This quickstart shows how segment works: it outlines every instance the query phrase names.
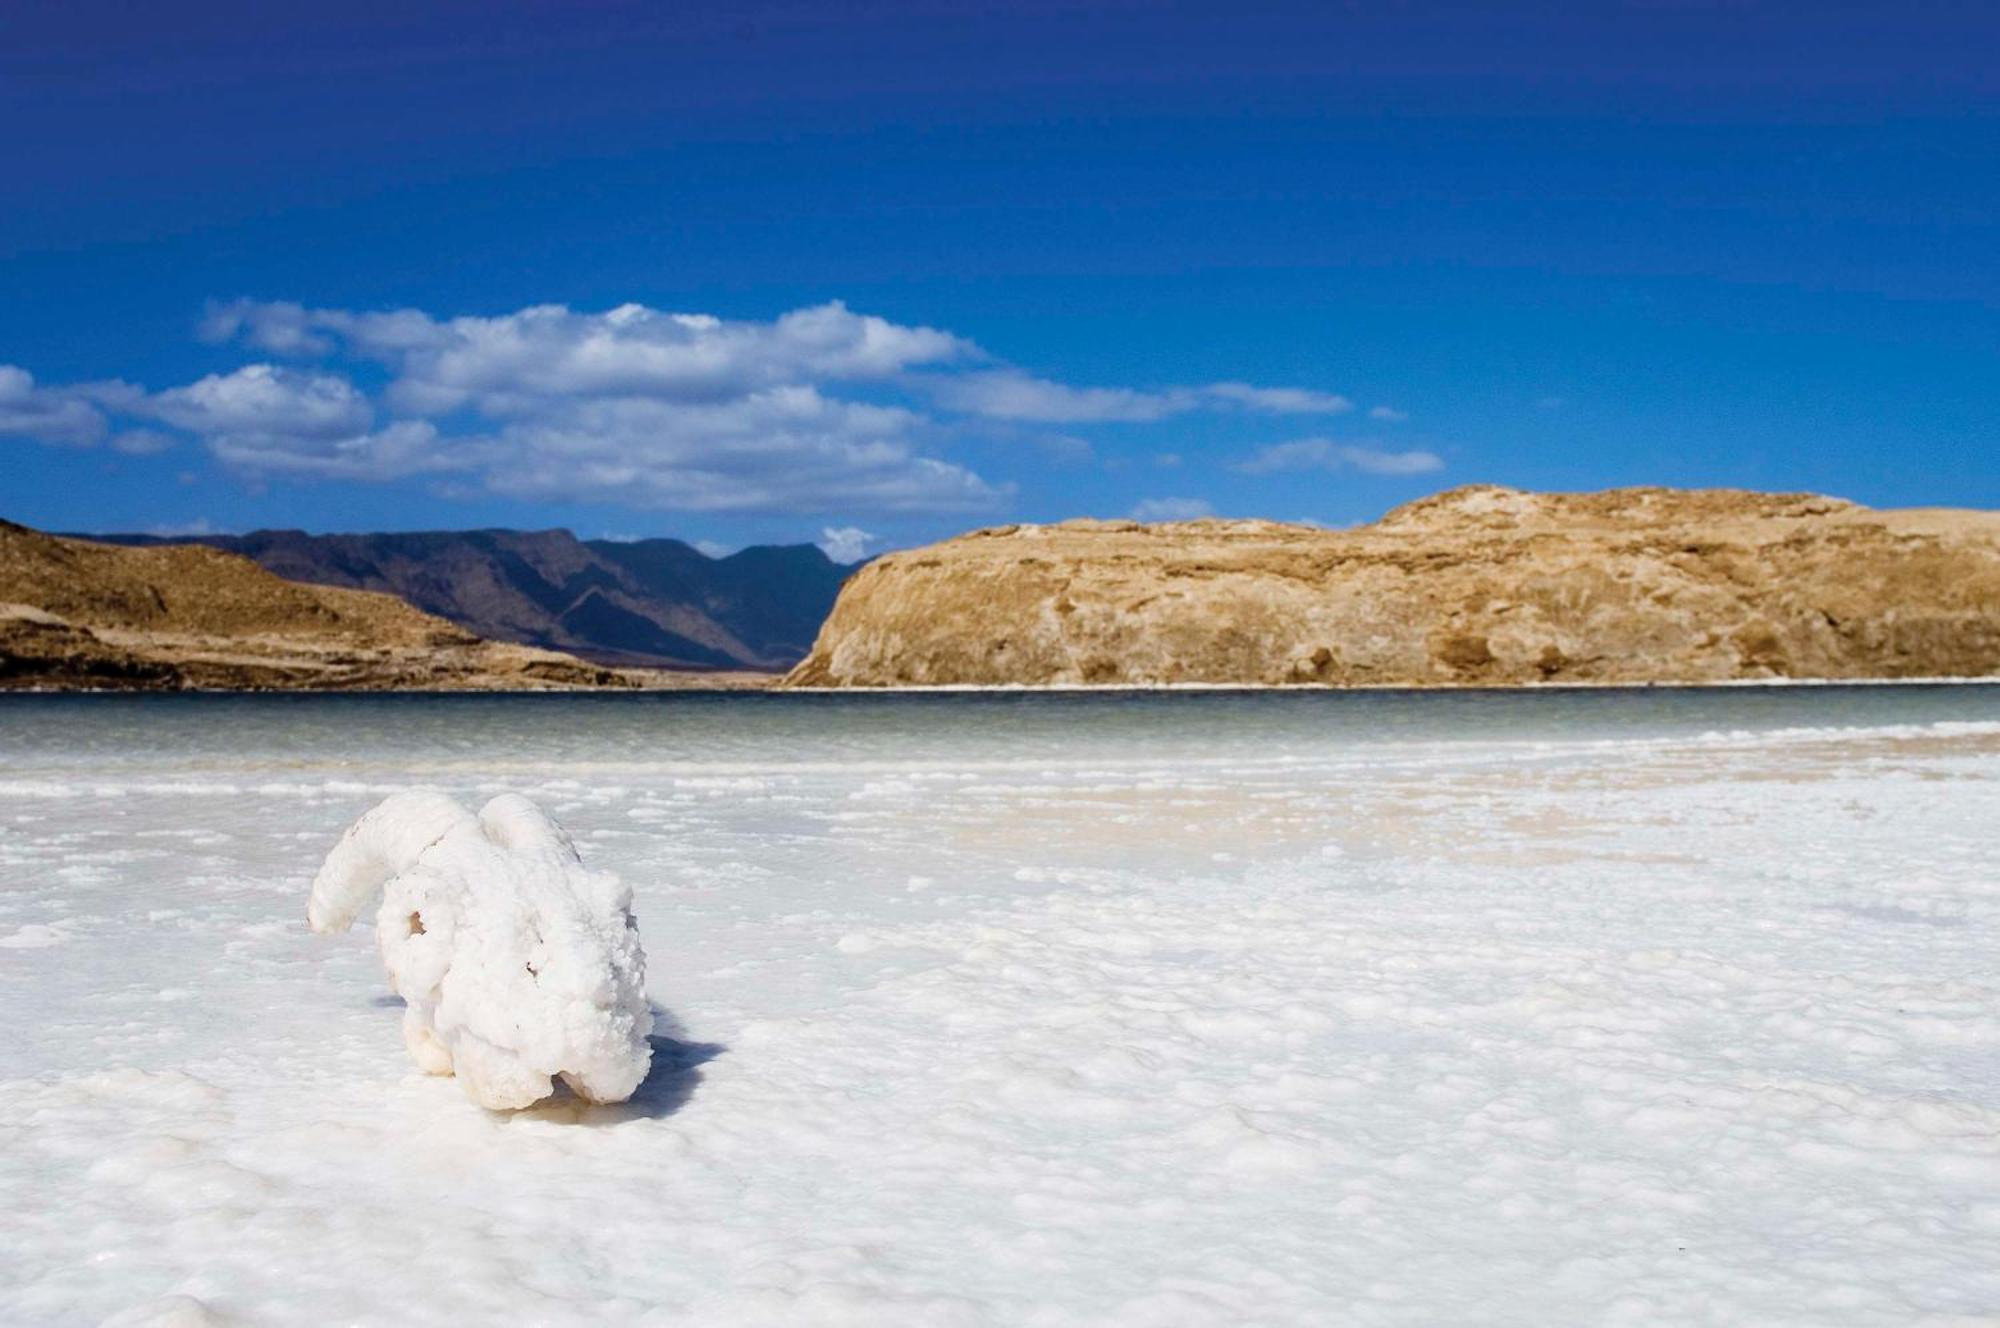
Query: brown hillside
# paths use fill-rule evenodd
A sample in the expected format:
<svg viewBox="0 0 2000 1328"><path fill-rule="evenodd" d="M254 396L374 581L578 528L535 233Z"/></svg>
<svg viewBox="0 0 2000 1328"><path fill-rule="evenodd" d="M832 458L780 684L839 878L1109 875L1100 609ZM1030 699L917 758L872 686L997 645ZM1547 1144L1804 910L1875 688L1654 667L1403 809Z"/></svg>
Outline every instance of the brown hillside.
<svg viewBox="0 0 2000 1328"><path fill-rule="evenodd" d="M2000 675L2000 513L1938 510L1878 511L1818 495L1640 488L1585 494L1541 494L1476 485L1407 504L1372 525L1339 532L1263 521L1082 521L991 529L878 559L850 579L810 656L786 679L789 686L1164 684L1481 685Z"/></svg>
<svg viewBox="0 0 2000 1328"><path fill-rule="evenodd" d="M633 685L625 676L558 653L489 643L388 595L287 582L242 557L199 546L121 547L55 537L0 520L0 687L427 688L529 688Z"/></svg>

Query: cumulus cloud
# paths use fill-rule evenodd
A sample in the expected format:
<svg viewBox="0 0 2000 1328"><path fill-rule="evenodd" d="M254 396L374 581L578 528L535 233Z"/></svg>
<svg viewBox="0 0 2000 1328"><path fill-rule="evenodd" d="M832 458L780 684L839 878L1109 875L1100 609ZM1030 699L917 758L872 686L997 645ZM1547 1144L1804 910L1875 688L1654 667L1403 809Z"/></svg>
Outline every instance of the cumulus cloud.
<svg viewBox="0 0 2000 1328"><path fill-rule="evenodd" d="M19 437L56 445L88 447L104 439L109 427L103 412L85 398L81 390L41 387L26 369L0 363L0 437Z"/></svg>
<svg viewBox="0 0 2000 1328"><path fill-rule="evenodd" d="M336 374L257 363L154 394L137 393L121 402L123 410L198 436L217 459L238 470L255 473L377 481L474 469L493 452L479 439L447 439L427 420L397 420L375 429L376 410L369 398L349 380ZM149 429L121 434L113 444L134 453L160 450L173 441Z"/></svg>
<svg viewBox="0 0 2000 1328"><path fill-rule="evenodd" d="M1198 498L1180 497L1144 498L1132 508L1130 515L1136 520L1152 522L1193 520L1213 515L1212 504Z"/></svg>
<svg viewBox="0 0 2000 1328"><path fill-rule="evenodd" d="M850 564L858 562L867 556L867 547L878 538L875 534L853 526L823 528L818 545L830 560L838 564Z"/></svg>
<svg viewBox="0 0 2000 1328"><path fill-rule="evenodd" d="M446 496L492 495L641 509L860 516L988 511L1004 504L1015 486L991 481L946 454L955 446L1028 444L1073 461L1093 455L1090 440L1045 427L1060 424L1138 424L1193 412L1295 416L1349 411L1348 398L1318 389L1231 381L1149 388L1068 385L1012 367L951 332L855 312L835 301L761 320L728 319L628 304L600 312L544 304L496 315L445 317L415 309L359 311L262 300L212 304L199 330L210 345L242 348L253 362L155 392L117 381L48 388L20 369L0 368L0 432L65 445L110 444L138 456L193 439L226 467L246 477L392 482L421 478ZM827 526L827 539L858 558L867 538L854 526ZM1358 451L1346 464L1371 467Z"/></svg>
<svg viewBox="0 0 2000 1328"><path fill-rule="evenodd" d="M1232 468L1242 473L1256 475L1304 471L1349 469L1378 476L1411 476L1436 472L1444 468L1444 461L1432 452L1420 450L1392 451L1363 444L1342 444L1326 438L1307 438L1264 447Z"/></svg>
<svg viewBox="0 0 2000 1328"><path fill-rule="evenodd" d="M577 312L561 305L535 306L502 316L437 319L417 310L365 313L243 301L211 312L208 328L265 348L292 346L311 354L336 338L359 357L389 366L398 375L389 399L400 408L418 414L446 413L470 402L494 414L529 412L538 398L632 395L697 404L724 401L775 386L882 380L909 369L974 357L978 348L946 332L854 313L838 302L793 311L768 322L726 320L705 314L669 313L630 303L602 313Z"/></svg>
<svg viewBox="0 0 2000 1328"><path fill-rule="evenodd" d="M226 375L212 374L188 385L158 393L135 407L138 412L200 435L244 435L323 439L343 438L367 431L374 414L368 399L348 381L334 374L312 373L265 364L251 364Z"/></svg>
<svg viewBox="0 0 2000 1328"><path fill-rule="evenodd" d="M201 339L211 342L224 342L239 339L259 350L286 356L327 354L334 348L331 340L311 328L312 312L297 303L238 301L211 305L198 330Z"/></svg>
<svg viewBox="0 0 2000 1328"><path fill-rule="evenodd" d="M242 472L380 482L420 475L437 475L475 470L495 457L496 450L488 439L443 437L429 421L396 421L379 430L309 435L246 431L217 434L206 439L211 455Z"/></svg>
<svg viewBox="0 0 2000 1328"><path fill-rule="evenodd" d="M469 472L450 490L676 510L941 512L991 509L1011 490L925 451L940 433L926 416L906 406L833 394L846 387L885 389L907 372L979 359L977 346L945 332L854 313L838 302L797 310L765 323L665 312L631 304L595 314L547 304L493 317L435 318L417 309L369 313L260 301L212 307L203 333L277 353L342 354L389 370L380 406L400 419L371 433L367 400L332 375L254 365L259 384L318 400L328 418L297 429L248 429L194 416L193 388L161 394L184 426L205 433L217 455L239 469L385 479L420 473ZM247 395L249 383L208 385L202 396Z"/></svg>
<svg viewBox="0 0 2000 1328"><path fill-rule="evenodd" d="M981 510L995 505L1007 492L962 467L920 454L914 437L922 421L904 409L827 398L812 387L787 387L717 404L687 405L632 398L571 401L507 422L480 444L493 450L483 469L488 489L513 496L587 501L611 499L630 507L706 511L831 511L928 512Z"/></svg>

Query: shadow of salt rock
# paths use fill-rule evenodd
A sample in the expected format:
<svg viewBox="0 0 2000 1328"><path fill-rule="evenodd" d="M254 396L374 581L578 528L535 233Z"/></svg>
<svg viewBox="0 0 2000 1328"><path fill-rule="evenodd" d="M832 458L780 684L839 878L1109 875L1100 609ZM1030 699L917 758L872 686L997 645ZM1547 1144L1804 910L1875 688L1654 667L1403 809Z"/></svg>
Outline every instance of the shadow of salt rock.
<svg viewBox="0 0 2000 1328"><path fill-rule="evenodd" d="M649 1039L653 1053L649 1072L629 1100L620 1104L592 1105L577 1099L559 1082L557 1095L516 1115L523 1118L589 1126L611 1126L635 1120L663 1119L676 1113L692 1098L703 1078L700 1067L728 1051L724 1045L686 1040L684 1027L670 1013L656 1006L654 1010L655 1032Z"/></svg>
<svg viewBox="0 0 2000 1328"><path fill-rule="evenodd" d="M653 1053L649 1071L630 1099L621 1104L596 1105L583 1102L558 1080L555 1095L534 1106L514 1113L495 1113L525 1119L594 1126L615 1125L629 1120L660 1119L673 1115L691 1099L702 1079L700 1067L728 1051L724 1045L688 1040L685 1029L671 1013L656 1005L653 1009L655 1032L648 1038ZM391 994L374 996L369 1002L374 1008L402 1010L406 1003L401 997Z"/></svg>

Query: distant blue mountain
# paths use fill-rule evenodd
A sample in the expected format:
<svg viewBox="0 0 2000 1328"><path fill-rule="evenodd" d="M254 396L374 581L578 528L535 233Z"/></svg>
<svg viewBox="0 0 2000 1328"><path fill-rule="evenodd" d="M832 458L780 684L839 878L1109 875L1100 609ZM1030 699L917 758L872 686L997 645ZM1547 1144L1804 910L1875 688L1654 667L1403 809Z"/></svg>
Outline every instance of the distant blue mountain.
<svg viewBox="0 0 2000 1328"><path fill-rule="evenodd" d="M805 656L851 567L834 563L816 545L756 546L716 559L681 541L663 538L632 541L580 540L567 530L484 530L313 535L297 530L267 530L238 535L172 537L92 534L81 538L124 544L198 543L247 556L278 576L297 581L388 592L487 638L558 649L607 664L684 668L783 670Z"/></svg>

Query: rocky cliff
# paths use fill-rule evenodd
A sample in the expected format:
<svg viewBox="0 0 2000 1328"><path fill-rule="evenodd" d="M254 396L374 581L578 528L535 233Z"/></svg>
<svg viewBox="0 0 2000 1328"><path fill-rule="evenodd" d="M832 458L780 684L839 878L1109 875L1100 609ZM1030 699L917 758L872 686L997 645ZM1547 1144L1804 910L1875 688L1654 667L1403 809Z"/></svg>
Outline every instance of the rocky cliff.
<svg viewBox="0 0 2000 1328"><path fill-rule="evenodd" d="M519 689L635 686L639 678L554 652L488 642L388 595L288 582L235 555L199 546L119 547L51 536L0 520L0 688Z"/></svg>
<svg viewBox="0 0 2000 1328"><path fill-rule="evenodd" d="M1589 494L1541 494L1477 485L1408 504L1374 524L1340 532L1268 522L1208 520L1154 525L1099 521L994 528L876 560L849 580L810 655L787 677L787 686L1138 684L1492 685L2000 675L2000 513L1938 510L1879 511L1816 495L1640 488Z"/></svg>

